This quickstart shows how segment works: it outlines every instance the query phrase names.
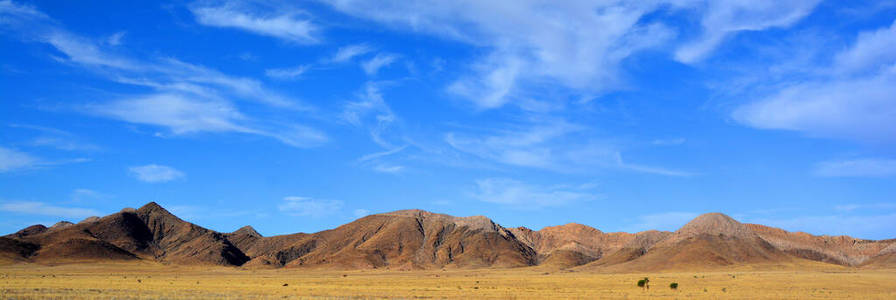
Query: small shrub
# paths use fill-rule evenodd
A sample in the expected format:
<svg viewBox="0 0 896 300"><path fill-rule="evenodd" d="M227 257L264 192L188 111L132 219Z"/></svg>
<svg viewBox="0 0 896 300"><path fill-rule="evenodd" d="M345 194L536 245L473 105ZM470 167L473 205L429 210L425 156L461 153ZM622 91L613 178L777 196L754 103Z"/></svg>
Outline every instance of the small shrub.
<svg viewBox="0 0 896 300"><path fill-rule="evenodd" d="M646 282L645 281L644 279L640 279L642 280L638 280L637 285L639 287L644 287Z"/></svg>
<svg viewBox="0 0 896 300"><path fill-rule="evenodd" d="M677 289L678 287L678 283L676 282L672 282L669 287L671 288L669 289Z"/></svg>

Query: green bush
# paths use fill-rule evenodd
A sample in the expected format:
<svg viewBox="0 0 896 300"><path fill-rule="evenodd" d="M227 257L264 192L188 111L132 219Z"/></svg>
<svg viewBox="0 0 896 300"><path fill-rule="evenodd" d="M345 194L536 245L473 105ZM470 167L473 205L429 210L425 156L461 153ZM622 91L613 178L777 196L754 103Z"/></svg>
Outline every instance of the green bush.
<svg viewBox="0 0 896 300"><path fill-rule="evenodd" d="M644 279L639 280L637 284L639 288L640 287L645 287L649 283L649 279L646 277L642 278Z"/></svg>
<svg viewBox="0 0 896 300"><path fill-rule="evenodd" d="M672 282L669 287L672 289L677 289L678 287L678 283L674 282Z"/></svg>

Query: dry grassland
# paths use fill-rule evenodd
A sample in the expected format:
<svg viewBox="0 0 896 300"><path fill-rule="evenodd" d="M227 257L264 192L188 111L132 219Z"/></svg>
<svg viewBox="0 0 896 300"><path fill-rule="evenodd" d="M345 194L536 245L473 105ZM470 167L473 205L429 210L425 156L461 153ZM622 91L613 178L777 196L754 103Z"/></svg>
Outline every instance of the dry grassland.
<svg viewBox="0 0 896 300"><path fill-rule="evenodd" d="M818 268L806 271L740 269L711 272L682 272L607 274L588 272L551 271L535 268L480 270L384 271L314 271L297 269L251 270L217 267L174 267L145 263L128 264L85 264L56 266L18 265L0 266L0 298L7 299L323 299L417 298L576 299L620 298L625 299L688 299L692 298L769 299L896 299L896 270L861 270L842 268ZM650 278L650 291L636 287L637 280L646 276ZM670 282L680 283L677 291L669 288Z"/></svg>

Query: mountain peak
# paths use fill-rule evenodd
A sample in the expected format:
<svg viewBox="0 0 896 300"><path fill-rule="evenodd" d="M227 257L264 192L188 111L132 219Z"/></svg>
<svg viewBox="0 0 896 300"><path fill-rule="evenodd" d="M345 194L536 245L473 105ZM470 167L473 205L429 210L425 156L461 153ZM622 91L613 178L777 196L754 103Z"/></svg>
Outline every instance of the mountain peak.
<svg viewBox="0 0 896 300"><path fill-rule="evenodd" d="M59 229L67 227L74 225L73 223L66 221L60 221L51 226L49 229Z"/></svg>
<svg viewBox="0 0 896 300"><path fill-rule="evenodd" d="M136 213L140 215L151 215L170 216L174 217L175 216L156 202L150 202L137 209Z"/></svg>
<svg viewBox="0 0 896 300"><path fill-rule="evenodd" d="M602 233L600 230L590 226L578 223L566 223L568 224L553 226L545 227L538 231L543 232L557 232L561 231L566 232L577 234Z"/></svg>
<svg viewBox="0 0 896 300"><path fill-rule="evenodd" d="M143 211L152 210L160 210L158 209L164 210L164 208L157 203L153 201L144 205L137 210Z"/></svg>
<svg viewBox="0 0 896 300"><path fill-rule="evenodd" d="M747 226L724 214L720 213L707 213L699 216L689 222L679 229L675 234L682 236L693 236L703 234L731 236L732 237L749 237L755 235Z"/></svg>
<svg viewBox="0 0 896 300"><path fill-rule="evenodd" d="M501 231L502 227L493 222L490 218L481 215L464 217L458 217L450 215L430 212L428 211L417 209L410 209L406 210L401 210L385 213L377 214L383 216L389 216L412 217L422 219L427 219L442 220L453 223L458 226L464 227L468 227L473 230L480 229L491 231Z"/></svg>
<svg viewBox="0 0 896 300"><path fill-rule="evenodd" d="M258 237L262 237L262 235L255 230L252 226L248 225L243 227L242 227L231 233L234 234L240 234Z"/></svg>

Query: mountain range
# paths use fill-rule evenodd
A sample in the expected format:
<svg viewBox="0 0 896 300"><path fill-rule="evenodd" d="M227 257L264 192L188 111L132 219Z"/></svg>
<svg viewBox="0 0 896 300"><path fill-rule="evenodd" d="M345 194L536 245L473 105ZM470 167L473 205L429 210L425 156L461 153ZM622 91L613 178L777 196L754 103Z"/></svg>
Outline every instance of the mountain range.
<svg viewBox="0 0 896 300"><path fill-rule="evenodd" d="M538 267L556 269L627 271L719 268L744 265L774 266L778 265L827 264L860 268L896 267L896 239L874 241L844 236L819 236L754 224L743 224L724 214L710 213L701 215L674 232L652 230L635 233L616 232L606 233L588 226L574 223L535 230L523 227L505 228L484 216L458 217L419 210L406 210L370 215L330 230L264 237L249 225L229 233L216 232L180 219L152 201L138 209L126 209L104 217L90 217L76 224L62 221L52 226L34 225L0 238L0 262L51 264L108 261L151 261L173 265L216 265L258 268L304 267L310 268L410 270L414 269Z"/></svg>

